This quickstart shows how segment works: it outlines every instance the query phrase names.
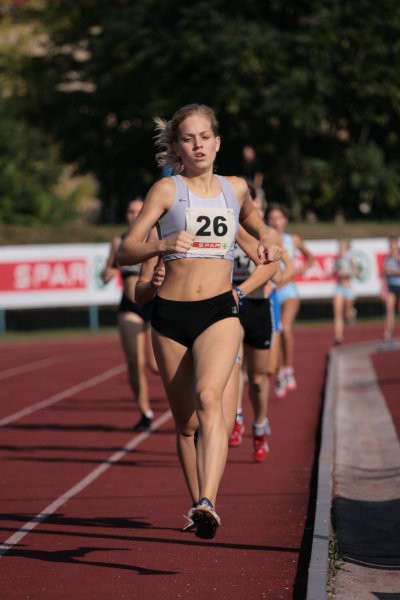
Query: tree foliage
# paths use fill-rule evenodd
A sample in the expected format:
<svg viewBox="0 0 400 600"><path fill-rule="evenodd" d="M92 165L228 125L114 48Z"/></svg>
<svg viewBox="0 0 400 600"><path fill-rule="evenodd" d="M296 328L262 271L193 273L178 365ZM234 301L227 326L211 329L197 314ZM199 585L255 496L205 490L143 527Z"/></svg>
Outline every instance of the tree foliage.
<svg viewBox="0 0 400 600"><path fill-rule="evenodd" d="M31 29L13 21L7 9L10 3L2 2L0 7L3 11L3 17L0 23L0 201L0 219L3 223L26 224L51 223L60 223L74 216L76 205L80 195L76 188L67 192L64 182L67 174L66 168L60 157L58 148L54 137L48 134L39 126L29 120L19 106L19 98L25 94L25 83L21 74L23 57L27 47L32 41Z"/></svg>
<svg viewBox="0 0 400 600"><path fill-rule="evenodd" d="M169 118L177 108L189 102L204 102L214 107L220 120L223 143L217 166L221 173L241 173L241 149L244 144L254 145L263 164L267 199L279 200L291 207L296 218L312 210L320 219L331 219L339 208L351 219L360 215L360 208L375 218L400 216L399 157L399 90L400 5L394 0L349 2L265 0L194 0L189 3L149 0L82 0L78 4L57 0L33 0L24 7L21 17L38 24L42 51L27 56L19 72L25 86L16 99L22 115L61 147L63 159L84 172L93 172L99 181L105 221L122 219L126 200L134 193L143 193L159 174L152 158L153 115Z"/></svg>

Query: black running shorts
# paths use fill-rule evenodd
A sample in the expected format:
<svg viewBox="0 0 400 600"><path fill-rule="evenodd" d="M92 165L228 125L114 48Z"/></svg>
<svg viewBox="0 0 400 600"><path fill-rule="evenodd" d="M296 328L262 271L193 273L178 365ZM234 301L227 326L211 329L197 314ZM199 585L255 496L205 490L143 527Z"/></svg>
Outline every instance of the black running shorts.
<svg viewBox="0 0 400 600"><path fill-rule="evenodd" d="M123 293L118 309L118 312L130 312L136 314L147 324L151 319L154 301L152 300L149 302L142 304L140 304L133 302Z"/></svg>
<svg viewBox="0 0 400 600"><path fill-rule="evenodd" d="M271 308L269 299L255 298L243 298L243 303L240 309L239 318L244 331L244 344L256 349L268 349L270 348L273 331Z"/></svg>
<svg viewBox="0 0 400 600"><path fill-rule="evenodd" d="M189 301L179 301L169 300L156 296L154 302L153 312L151 322L152 327L161 334L180 343L188 348L192 348L194 342L199 335L214 323L223 319L233 317L238 317L238 309L233 294L229 291L214 297L203 300Z"/></svg>

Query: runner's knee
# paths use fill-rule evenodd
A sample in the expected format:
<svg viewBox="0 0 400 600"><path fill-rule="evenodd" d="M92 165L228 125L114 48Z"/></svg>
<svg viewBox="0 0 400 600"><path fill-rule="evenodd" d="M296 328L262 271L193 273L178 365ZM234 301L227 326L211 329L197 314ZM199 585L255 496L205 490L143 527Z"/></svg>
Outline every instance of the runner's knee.
<svg viewBox="0 0 400 600"><path fill-rule="evenodd" d="M186 439L194 436L198 428L194 426L190 423L175 423L175 428L177 436L177 437Z"/></svg>
<svg viewBox="0 0 400 600"><path fill-rule="evenodd" d="M256 392L260 391L267 378L267 373L256 373L249 376L249 384Z"/></svg>
<svg viewBox="0 0 400 600"><path fill-rule="evenodd" d="M283 324L282 322L282 333L284 337L288 337L292 332L292 324L288 323L289 324Z"/></svg>
<svg viewBox="0 0 400 600"><path fill-rule="evenodd" d="M208 412L213 412L218 409L218 395L215 389L209 386L205 386L198 390L197 397L197 407L199 411Z"/></svg>

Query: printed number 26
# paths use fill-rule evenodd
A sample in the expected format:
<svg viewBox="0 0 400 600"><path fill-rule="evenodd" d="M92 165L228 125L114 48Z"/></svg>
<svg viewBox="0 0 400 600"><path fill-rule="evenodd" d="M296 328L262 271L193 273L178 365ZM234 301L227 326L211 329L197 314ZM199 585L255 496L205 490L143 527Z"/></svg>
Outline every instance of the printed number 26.
<svg viewBox="0 0 400 600"><path fill-rule="evenodd" d="M228 228L226 224L226 219L222 216L216 216L212 221L212 227L214 235L219 237L224 236L227 232ZM197 232L196 236L197 235L202 236L211 236L211 220L207 215L202 215L197 218L197 223L204 223Z"/></svg>

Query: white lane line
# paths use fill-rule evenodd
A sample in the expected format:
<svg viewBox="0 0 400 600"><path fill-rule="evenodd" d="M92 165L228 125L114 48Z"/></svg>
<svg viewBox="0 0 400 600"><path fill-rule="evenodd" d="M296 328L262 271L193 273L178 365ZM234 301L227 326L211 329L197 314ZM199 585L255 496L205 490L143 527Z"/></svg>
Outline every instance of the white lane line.
<svg viewBox="0 0 400 600"><path fill-rule="evenodd" d="M70 355L65 355L56 358L52 358L42 359L41 360L11 368L5 370L0 372L0 379L5 379L19 374L24 373L64 361L66 356L72 356Z"/></svg>
<svg viewBox="0 0 400 600"><path fill-rule="evenodd" d="M135 435L126 445L112 455L97 467L79 482L55 500L41 512L23 526L4 542L0 544L0 557L5 555L9 551L25 537L30 532L34 529L42 522L64 504L91 484L114 464L118 462L130 451L136 447L150 435L152 431L157 429L171 418L171 414L170 410L168 410L153 422L151 431Z"/></svg>
<svg viewBox="0 0 400 600"><path fill-rule="evenodd" d="M75 353L69 353L49 358L46 358L13 367L0 371L0 380L15 376L24 373L32 371L49 366L55 364L64 362L71 359L76 360L80 355L85 359L89 358L87 353L81 353L79 356L76 351ZM99 357L99 354L96 355Z"/></svg>
<svg viewBox="0 0 400 600"><path fill-rule="evenodd" d="M88 380L73 386L47 399L43 400L1 419L0 420L0 427L2 427L37 411L50 406L62 400L75 394L105 381L126 370L126 366L125 363L117 366L112 369L107 371Z"/></svg>

